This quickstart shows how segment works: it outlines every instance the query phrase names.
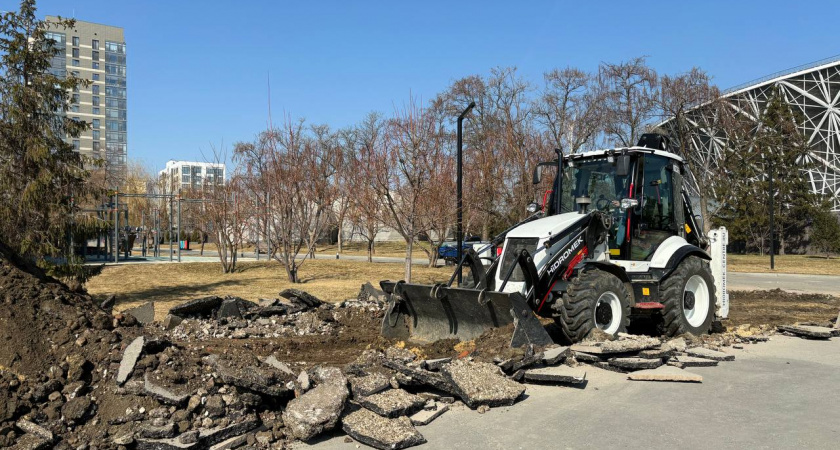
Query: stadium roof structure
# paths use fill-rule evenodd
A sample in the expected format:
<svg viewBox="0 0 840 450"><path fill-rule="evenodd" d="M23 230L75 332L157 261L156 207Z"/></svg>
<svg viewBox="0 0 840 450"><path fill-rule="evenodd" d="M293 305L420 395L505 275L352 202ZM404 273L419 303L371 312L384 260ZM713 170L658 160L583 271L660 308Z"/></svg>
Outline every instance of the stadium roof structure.
<svg viewBox="0 0 840 450"><path fill-rule="evenodd" d="M840 211L840 55L770 75L726 90L721 94L737 111L747 117L757 120L761 117L775 88L794 110L799 112L804 119L799 125L810 146L809 158L814 162L815 168L807 171L812 189L815 193L827 195L832 199L834 211ZM727 138L710 130L706 135L692 141L691 148L704 158L714 158L722 154ZM698 127L709 121L697 120ZM667 130L668 121L661 125ZM702 112L702 106L695 111Z"/></svg>

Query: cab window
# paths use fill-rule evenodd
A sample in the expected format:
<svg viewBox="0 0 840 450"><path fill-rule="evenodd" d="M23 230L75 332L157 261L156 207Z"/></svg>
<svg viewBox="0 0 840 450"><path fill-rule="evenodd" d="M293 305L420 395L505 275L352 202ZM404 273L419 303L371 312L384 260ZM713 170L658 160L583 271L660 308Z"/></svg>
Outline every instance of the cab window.
<svg viewBox="0 0 840 450"><path fill-rule="evenodd" d="M674 194L673 190L672 163L669 158L653 155L645 155L644 162L639 171L641 177L639 205L634 213L636 217L631 248L631 260L649 260L660 244L675 234Z"/></svg>

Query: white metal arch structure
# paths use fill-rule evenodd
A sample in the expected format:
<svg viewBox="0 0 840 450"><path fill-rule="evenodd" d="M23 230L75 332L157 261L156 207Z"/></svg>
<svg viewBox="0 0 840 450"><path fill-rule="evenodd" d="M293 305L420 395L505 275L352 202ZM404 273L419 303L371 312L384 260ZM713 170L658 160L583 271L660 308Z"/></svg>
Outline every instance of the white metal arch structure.
<svg viewBox="0 0 840 450"><path fill-rule="evenodd" d="M773 89L777 88L785 100L805 118L799 128L807 138L811 149L809 156L815 164L815 168L807 171L813 192L831 197L834 211L840 211L840 56L785 71L726 90L722 95L742 115L756 119L763 113ZM705 132L692 140L691 148L695 153L692 158L702 163L696 165L701 170L716 170L714 163L726 146L726 137L714 131L715 118L700 106L687 120ZM699 187L694 180L689 180L689 190L696 192ZM660 125L667 130L671 121Z"/></svg>

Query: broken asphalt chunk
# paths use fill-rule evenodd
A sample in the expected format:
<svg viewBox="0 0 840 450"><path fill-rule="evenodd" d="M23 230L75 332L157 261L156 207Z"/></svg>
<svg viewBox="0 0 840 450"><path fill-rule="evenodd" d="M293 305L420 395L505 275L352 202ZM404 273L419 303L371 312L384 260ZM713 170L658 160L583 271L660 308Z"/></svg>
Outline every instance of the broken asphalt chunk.
<svg viewBox="0 0 840 450"><path fill-rule="evenodd" d="M289 300L293 302L298 301L296 302L302 303L309 307L315 308L323 304L324 302L308 293L297 289L290 288L286 289L279 293L280 296Z"/></svg>
<svg viewBox="0 0 840 450"><path fill-rule="evenodd" d="M440 416L449 410L449 405L435 401L433 409L424 409L412 414L409 418L414 426L422 426L427 425Z"/></svg>
<svg viewBox="0 0 840 450"><path fill-rule="evenodd" d="M292 395L292 391L286 387L286 383L293 380L295 376L270 367L260 367L256 364L243 368L237 367L230 362L215 355L213 355L208 358L223 382L229 384L274 397L283 397Z"/></svg>
<svg viewBox="0 0 840 450"><path fill-rule="evenodd" d="M148 302L144 304L124 311L121 313L130 315L134 317L139 323L143 325L152 323L154 320L154 302Z"/></svg>
<svg viewBox="0 0 840 450"><path fill-rule="evenodd" d="M442 366L447 363L451 362L452 358L450 356L445 358L441 358L428 360L424 360L421 364L421 367L426 370L433 371L439 371Z"/></svg>
<svg viewBox="0 0 840 450"><path fill-rule="evenodd" d="M545 350L542 354L542 362L547 365L553 365L558 364L564 361L571 353L569 347L554 347Z"/></svg>
<svg viewBox="0 0 840 450"><path fill-rule="evenodd" d="M362 406L384 417L393 418L411 414L423 408L426 402L423 398L400 389L391 389L384 392L357 398L356 402Z"/></svg>
<svg viewBox="0 0 840 450"><path fill-rule="evenodd" d="M700 347L686 349L686 353L690 356L712 360L719 361L732 361L735 359L735 355L713 350Z"/></svg>
<svg viewBox="0 0 840 450"><path fill-rule="evenodd" d="M668 364L678 367L709 367L718 365L718 361L703 358L681 355L677 355L677 356L670 358Z"/></svg>
<svg viewBox="0 0 840 450"><path fill-rule="evenodd" d="M533 369L529 369L524 372L524 381L529 382L569 384L580 384L586 382L586 372L580 368L575 368L563 365L547 367Z"/></svg>
<svg viewBox="0 0 840 450"><path fill-rule="evenodd" d="M361 408L346 415L342 420L342 430L357 441L381 450L397 450L425 443L425 439L414 427L408 417L402 417L395 419L388 419L366 409Z"/></svg>
<svg viewBox="0 0 840 450"><path fill-rule="evenodd" d="M659 381L682 382L702 382L702 376L695 374L673 366L665 365L655 369L641 370L628 374L628 379L636 381Z"/></svg>
<svg viewBox="0 0 840 450"><path fill-rule="evenodd" d="M817 339L828 339L834 335L835 330L825 327L802 325L782 325L777 327L778 330L794 334L801 337Z"/></svg>
<svg viewBox="0 0 840 450"><path fill-rule="evenodd" d="M155 385L152 381L150 381L148 373L144 376L144 390L145 394L157 400L162 403L175 406L183 406L189 398L189 394L181 394L173 392L162 386Z"/></svg>
<svg viewBox="0 0 840 450"><path fill-rule="evenodd" d="M145 337L141 336L133 340L125 349L118 371L116 379L117 384L122 386L134 370L137 361L143 349L145 341Z"/></svg>
<svg viewBox="0 0 840 450"><path fill-rule="evenodd" d="M374 372L360 377L353 377L349 379L352 393L353 393L354 397L369 396L383 391L391 387L389 378L383 374L378 372Z"/></svg>
<svg viewBox="0 0 840 450"><path fill-rule="evenodd" d="M626 370L640 370L657 368L663 364L661 359L650 359L630 357L626 358L613 358L608 361L610 365Z"/></svg>
<svg viewBox="0 0 840 450"><path fill-rule="evenodd" d="M292 400L288 403L282 415L284 423L291 434L300 440L307 441L324 431L333 429L339 420L349 393L345 384L333 382L319 384L299 397Z"/></svg>
<svg viewBox="0 0 840 450"><path fill-rule="evenodd" d="M208 296L189 301L171 308L168 313L182 317L196 316L196 315L209 317L221 304L223 300L221 297L215 296Z"/></svg>
<svg viewBox="0 0 840 450"><path fill-rule="evenodd" d="M481 405L486 405L491 407L512 405L526 390L522 385L505 377L499 368L489 363L473 362L466 360L457 360L443 367L442 371L449 379L459 397L471 408L475 408Z"/></svg>
<svg viewBox="0 0 840 450"><path fill-rule="evenodd" d="M427 386L445 392L452 394L456 393L455 388L449 380L441 374L411 367L396 361L385 359L382 364L388 368L396 371L409 378L408 385L423 386Z"/></svg>

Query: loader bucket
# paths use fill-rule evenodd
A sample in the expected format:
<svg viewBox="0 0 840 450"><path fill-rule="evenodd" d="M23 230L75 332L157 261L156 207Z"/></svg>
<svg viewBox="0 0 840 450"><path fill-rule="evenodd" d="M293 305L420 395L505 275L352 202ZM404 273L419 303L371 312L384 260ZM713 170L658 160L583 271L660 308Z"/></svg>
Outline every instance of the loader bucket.
<svg viewBox="0 0 840 450"><path fill-rule="evenodd" d="M389 297L387 312L383 320L382 335L388 338L428 343L443 339L472 340L492 328L515 324L511 346L516 347L527 344L547 345L553 342L521 294L451 287L442 284L434 285L411 284L400 282L383 281L379 284Z"/></svg>

